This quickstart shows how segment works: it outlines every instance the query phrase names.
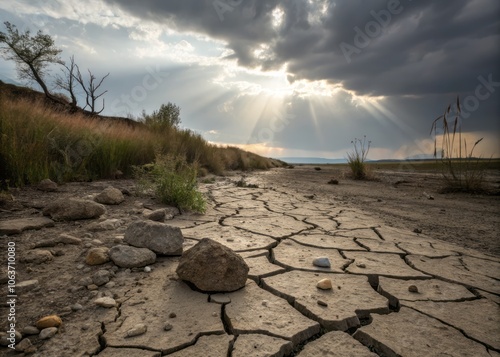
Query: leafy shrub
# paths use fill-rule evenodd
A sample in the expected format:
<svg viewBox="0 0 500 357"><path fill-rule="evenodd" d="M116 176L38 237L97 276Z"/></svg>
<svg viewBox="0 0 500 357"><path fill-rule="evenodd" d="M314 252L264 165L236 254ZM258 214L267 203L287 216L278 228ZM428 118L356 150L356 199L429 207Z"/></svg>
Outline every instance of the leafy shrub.
<svg viewBox="0 0 500 357"><path fill-rule="evenodd" d="M354 151L347 153L347 158L348 164L351 170L352 176L355 180L362 180L368 177L367 167L365 162L370 148L371 142L366 140L366 134L363 138L363 140L355 138L351 143L352 143L354 147Z"/></svg>
<svg viewBox="0 0 500 357"><path fill-rule="evenodd" d="M197 165L187 163L184 157L180 156L164 155L157 155L154 163L144 166L135 168L135 174L138 181L139 192L145 193L150 192L154 193L163 203L173 205L182 210L190 210L202 213L206 211L206 203L201 192L197 191Z"/></svg>

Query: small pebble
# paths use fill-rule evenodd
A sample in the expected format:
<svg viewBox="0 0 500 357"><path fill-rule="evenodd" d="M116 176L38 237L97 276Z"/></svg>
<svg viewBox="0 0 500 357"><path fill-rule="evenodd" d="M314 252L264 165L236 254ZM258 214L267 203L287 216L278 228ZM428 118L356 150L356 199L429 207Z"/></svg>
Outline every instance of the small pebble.
<svg viewBox="0 0 500 357"><path fill-rule="evenodd" d="M177 315L176 314L172 312L172 313L169 314L169 318L176 318Z"/></svg>
<svg viewBox="0 0 500 357"><path fill-rule="evenodd" d="M25 326L22 330L22 334L25 335L36 335L40 333L40 330L34 326L32 326L28 325L30 326Z"/></svg>
<svg viewBox="0 0 500 357"><path fill-rule="evenodd" d="M330 268L331 266L331 264L328 257L318 257L313 260L313 265L319 267Z"/></svg>
<svg viewBox="0 0 500 357"><path fill-rule="evenodd" d="M147 326L144 324L137 324L131 329L127 331L127 337L132 337L141 335L147 332Z"/></svg>
<svg viewBox="0 0 500 357"><path fill-rule="evenodd" d="M103 297L95 300L94 303L98 306L104 307L107 308L111 308L116 306L116 302L113 298L107 297Z"/></svg>
<svg viewBox="0 0 500 357"><path fill-rule="evenodd" d="M81 304L77 303L73 305L71 305L71 310L74 311L79 311L83 309L83 306Z"/></svg>
<svg viewBox="0 0 500 357"><path fill-rule="evenodd" d="M417 293L419 292L417 286L415 285L411 285L408 287L408 291L412 293Z"/></svg>
<svg viewBox="0 0 500 357"><path fill-rule="evenodd" d="M364 269L366 268L366 264L362 263L356 264L357 267Z"/></svg>
<svg viewBox="0 0 500 357"><path fill-rule="evenodd" d="M39 335L39 338L42 340L48 339L52 338L57 332L59 330L55 327L49 327L42 330L41 331Z"/></svg>
<svg viewBox="0 0 500 357"><path fill-rule="evenodd" d="M39 330L42 330L46 328L53 327L57 327L61 325L62 321L60 317L56 315L50 315L42 318L37 321L36 326Z"/></svg>
<svg viewBox="0 0 500 357"><path fill-rule="evenodd" d="M328 290L332 289L332 283L330 279L328 278L323 278L325 279L321 279L317 284L317 288L324 290Z"/></svg>
<svg viewBox="0 0 500 357"><path fill-rule="evenodd" d="M169 323L166 323L164 326L164 330L167 331L168 331L172 330L173 326Z"/></svg>
<svg viewBox="0 0 500 357"><path fill-rule="evenodd" d="M144 268L144 272L148 273L151 272L152 268L151 270L151 267L147 266L145 267Z"/></svg>
<svg viewBox="0 0 500 357"><path fill-rule="evenodd" d="M328 305L327 303L321 300L319 300L318 299L317 304L321 306L327 307Z"/></svg>

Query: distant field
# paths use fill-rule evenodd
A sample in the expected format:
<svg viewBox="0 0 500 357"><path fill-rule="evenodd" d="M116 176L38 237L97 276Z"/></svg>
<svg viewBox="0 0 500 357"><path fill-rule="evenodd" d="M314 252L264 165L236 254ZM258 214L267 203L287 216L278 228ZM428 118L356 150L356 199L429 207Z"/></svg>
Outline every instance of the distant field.
<svg viewBox="0 0 500 357"><path fill-rule="evenodd" d="M367 162L366 164L373 169L378 170L388 170L405 171L440 172L442 166L441 162L432 160L408 160L394 161L385 161ZM500 170L500 157L495 159L480 159L481 164L488 170ZM340 163L338 164L296 164L296 166L324 166L331 167L348 168L348 163Z"/></svg>

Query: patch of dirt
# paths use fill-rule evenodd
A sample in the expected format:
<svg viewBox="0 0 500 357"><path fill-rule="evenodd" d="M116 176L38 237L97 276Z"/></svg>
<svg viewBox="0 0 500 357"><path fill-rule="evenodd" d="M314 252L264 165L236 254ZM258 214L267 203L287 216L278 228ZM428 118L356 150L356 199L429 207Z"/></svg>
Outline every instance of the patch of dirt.
<svg viewBox="0 0 500 357"><path fill-rule="evenodd" d="M492 194L439 193L442 188L442 178L440 174L429 172L394 170L378 170L373 172L376 180L368 181L359 181L350 179L346 168L333 165L323 165L321 170L317 170L311 165L296 165L294 169L278 169L252 174L262 185L288 188L294 192L320 196L330 195L337 207L355 208L360 209L379 218L383 224L403 229L420 230L422 234L483 252L491 255L500 256L500 196L500 171L491 171L487 173L486 184ZM332 179L339 180L338 184L327 184Z"/></svg>

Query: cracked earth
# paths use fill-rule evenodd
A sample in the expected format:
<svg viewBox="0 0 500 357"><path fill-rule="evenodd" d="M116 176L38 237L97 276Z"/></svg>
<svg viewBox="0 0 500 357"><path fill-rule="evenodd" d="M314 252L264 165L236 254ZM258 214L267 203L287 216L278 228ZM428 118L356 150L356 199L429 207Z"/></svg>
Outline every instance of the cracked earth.
<svg viewBox="0 0 500 357"><path fill-rule="evenodd" d="M390 227L376 214L340 201L331 195L312 194L298 185L292 189L271 174L253 174L246 180L258 184L259 188L238 188L230 177L202 186L210 202L205 215L182 214L164 223L181 228L185 239L184 251L203 238L210 238L230 248L242 256L250 268L248 281L244 288L232 293L210 294L195 291L177 277L175 272L180 257L159 257L151 270L115 268L111 262L97 267L84 266L85 249L101 245L110 247L121 241L127 222L133 217L142 217L143 210L162 207L150 199L129 196L123 205L108 208L105 219L116 219L122 224L110 230L89 230L90 221L58 223L51 227L1 238L3 247L11 240L17 241L19 258L32 249L33 243L64 232L76 237L85 237L83 246L59 245L52 249L53 259L42 264L26 263L20 269L18 280L39 279L39 286L19 295L17 327L32 325L42 316L53 314L60 315L64 323L57 334L49 340L32 342L37 346L34 356L97 356L102 357L215 356L405 356L500 356L500 259L494 255L413 232L413 228ZM95 194L108 185L132 190L133 182L118 181L63 185L58 193L44 193L39 199L49 200L62 194L77 197ZM113 270L112 283L90 290L77 284L79 280L103 268ZM26 190L19 193L19 200L26 208L2 214L2 220L40 215ZM111 308L97 307L92 300L104 296L114 297L118 305ZM332 265L328 269L311 264L317 257L327 257ZM148 326L145 333L129 338L128 331L141 324ZM331 279L333 290L321 290L315 286L323 278ZM23 355L2 347L0 355ZM67 307L78 302L83 308L75 311ZM2 307L1 316L6 316L6 308Z"/></svg>

